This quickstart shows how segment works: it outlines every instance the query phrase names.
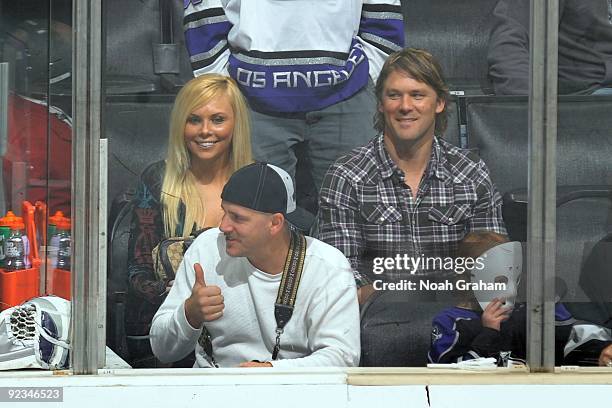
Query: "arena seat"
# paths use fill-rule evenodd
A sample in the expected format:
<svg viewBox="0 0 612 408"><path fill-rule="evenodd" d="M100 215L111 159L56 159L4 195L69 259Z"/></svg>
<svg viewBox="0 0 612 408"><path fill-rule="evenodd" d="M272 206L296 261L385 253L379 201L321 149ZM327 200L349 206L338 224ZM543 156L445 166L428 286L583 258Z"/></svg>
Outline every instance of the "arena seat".
<svg viewBox="0 0 612 408"><path fill-rule="evenodd" d="M517 189L527 189L528 139L528 107L527 96L474 96L465 98L468 147L478 152L488 165L494 182L502 193ZM582 185L612 185L612 176L610 161L612 154L612 96L560 96L558 112L557 167L557 186Z"/></svg>
<svg viewBox="0 0 612 408"><path fill-rule="evenodd" d="M592 185L582 185L578 186L559 186L557 193L557 248L556 252L557 276L562 279L567 288L563 301L576 303L572 311L576 317L592 321L603 321L599 312L595 312L598 317L585 315L582 311L591 308L580 304L586 302L606 302L612 300L606 292L612 292L612 282L605 276L594 277L602 274L604 269L600 267L594 269L588 265L598 261L592 249L600 239L610 232L612 216L611 207L612 186ZM511 240L527 241L527 208L528 202L526 190L522 189L513 191L504 195L504 217ZM612 311L608 318L612 319Z"/></svg>
<svg viewBox="0 0 612 408"><path fill-rule="evenodd" d="M457 100L459 99L452 94L450 99L447 103L447 128L444 134L444 140L448 141L456 146L461 146L460 130L459 125L459 118L458 105Z"/></svg>
<svg viewBox="0 0 612 408"><path fill-rule="evenodd" d="M432 320L442 310L454 304L454 302L436 300L431 291L424 293L400 291L374 292L362 307L361 312L361 366L368 367L424 367L427 363L427 354L430 348Z"/></svg>
<svg viewBox="0 0 612 408"><path fill-rule="evenodd" d="M111 205L108 225L107 268L107 345L125 361L130 361L125 328L125 316L127 304L128 285L127 276L127 251L130 232L130 225L133 195L134 191L128 191L113 200Z"/></svg>
<svg viewBox="0 0 612 408"><path fill-rule="evenodd" d="M404 19L406 46L426 49L439 59L451 90L462 92L466 95L477 95L491 93L487 77L488 67L486 58L489 35L489 28L488 21L497 0L411 0L401 2Z"/></svg>
<svg viewBox="0 0 612 408"><path fill-rule="evenodd" d="M106 49L105 58L106 68L104 73L107 94L153 93L165 88L175 94L174 86L165 84L165 79L176 77L171 80L180 84L190 79L192 75L184 43L182 23L183 3L170 0L127 2L119 0L108 0L103 3L106 24L105 31ZM173 75L170 71L177 72Z"/></svg>
<svg viewBox="0 0 612 408"><path fill-rule="evenodd" d="M594 245L582 266L579 283L581 288L591 301L587 303L583 302L577 302L570 305L570 309L575 315L582 316L587 316L589 320L612 329L612 291L609 290L612 286L612 274L609 273L612 262L612 231L610 233Z"/></svg>
<svg viewBox="0 0 612 408"><path fill-rule="evenodd" d="M465 103L467 134L467 147L478 153L488 166L493 181L501 193L527 187L527 169L528 157L527 98L520 96L514 97L475 96L464 98Z"/></svg>
<svg viewBox="0 0 612 408"><path fill-rule="evenodd" d="M165 95L135 96L126 95L108 97L105 106L105 130L109 145L109 156L108 160L109 176L108 196L110 201L130 187L136 187L141 173L148 165L165 157L167 145L170 114L175 95Z"/></svg>
<svg viewBox="0 0 612 408"><path fill-rule="evenodd" d="M134 96L108 96L105 107L105 130L109 143L108 174L108 193L109 205L108 228L109 234L107 284L108 327L107 337L109 346L125 360L130 361L127 349L124 322L128 288L127 275L127 252L130 228L132 202L141 172L151 163L164 158L167 147L169 119L174 95L160 96L146 95Z"/></svg>
<svg viewBox="0 0 612 408"><path fill-rule="evenodd" d="M557 275L566 282L568 289L564 300L568 302L582 302L591 301L579 284L580 271L594 244L610 232L612 221L611 205L612 177L611 165L612 147L612 96L560 96L558 110L557 167ZM504 208L504 217L512 239L524 240L526 232L528 155L528 103L526 97L507 97L475 96L466 98L466 108L468 147L478 152L490 169L493 180L501 193L507 192Z"/></svg>
<svg viewBox="0 0 612 408"><path fill-rule="evenodd" d="M583 314L577 310L581 304L591 302L600 302L604 299L594 297L592 292L585 291L585 282L581 282L587 260L592 254L594 245L611 231L612 214L611 207L612 186L602 186L599 196L588 195L567 202L557 207L557 239L556 262L557 275L564 279L568 287L567 293L563 300L577 304L576 308L568 307L575 317L587 320L593 320L592 316ZM607 301L612 299L612 286L609 277L604 276L599 280L598 288L608 292ZM604 271L599 269L600 274ZM612 318L612 314L607 317Z"/></svg>

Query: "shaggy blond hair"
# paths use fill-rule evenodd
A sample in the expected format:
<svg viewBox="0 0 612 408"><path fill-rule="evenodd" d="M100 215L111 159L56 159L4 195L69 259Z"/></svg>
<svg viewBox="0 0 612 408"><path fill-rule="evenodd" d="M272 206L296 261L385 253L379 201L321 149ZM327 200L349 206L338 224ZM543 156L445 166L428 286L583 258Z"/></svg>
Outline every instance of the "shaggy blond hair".
<svg viewBox="0 0 612 408"><path fill-rule="evenodd" d="M235 123L229 156L230 170L228 177L236 170L252 162L249 119L249 113L246 102L237 85L231 78L215 74L205 74L189 81L177 95L171 114L169 133L169 141L165 172L163 180L161 202L163 210L164 228L167 237L176 236L176 230L179 223L179 205L182 200L185 206L185 212L182 236L189 236L194 226L200 228L198 221L204 220L206 215L206 203L202 202L197 190L195 178L190 170L191 158L184 140L185 125L190 114L219 96L226 95L229 99L235 118Z"/></svg>

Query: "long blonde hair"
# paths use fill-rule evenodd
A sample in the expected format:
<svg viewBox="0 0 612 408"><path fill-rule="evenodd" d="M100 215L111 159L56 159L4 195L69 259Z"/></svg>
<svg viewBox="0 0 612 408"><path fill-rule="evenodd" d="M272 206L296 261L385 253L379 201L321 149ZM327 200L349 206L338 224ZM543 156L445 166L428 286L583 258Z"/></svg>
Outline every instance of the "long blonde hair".
<svg viewBox="0 0 612 408"><path fill-rule="evenodd" d="M171 115L169 133L169 141L165 172L162 185L161 202L162 206L165 232L168 237L175 236L177 227L179 223L179 205L181 200L185 207L184 221L182 231L182 236L189 236L194 226L203 227L197 223L205 217L205 207L196 188L196 181L190 169L191 163L191 158L184 141L184 132L187 119L191 113L221 95L227 95L233 110L235 121L229 160L230 166L230 173L228 177L236 170L252 162L249 119L249 113L246 102L237 85L231 78L215 74L206 74L191 80L181 89L176 98Z"/></svg>

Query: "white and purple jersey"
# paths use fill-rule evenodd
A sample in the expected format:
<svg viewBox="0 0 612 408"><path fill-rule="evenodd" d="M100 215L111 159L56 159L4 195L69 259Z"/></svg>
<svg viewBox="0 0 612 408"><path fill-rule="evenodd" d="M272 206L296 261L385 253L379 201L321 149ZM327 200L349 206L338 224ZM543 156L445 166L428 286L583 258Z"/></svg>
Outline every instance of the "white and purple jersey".
<svg viewBox="0 0 612 408"><path fill-rule="evenodd" d="M482 357L494 357L500 362L503 354L515 361L524 362L526 357L527 325L526 305L522 303L516 305L508 320L502 322L500 330L483 327L481 320L482 312L456 307L451 307L440 312L432 321L431 344L427 359L431 363L454 363ZM599 355L604 348L612 344L612 334L609 329L584 321L577 321L562 303L555 303L555 361L557 365L597 365Z"/></svg>
<svg viewBox="0 0 612 408"><path fill-rule="evenodd" d="M228 74L237 81L253 109L261 112L274 113L316 111L349 98L367 85L369 77L375 81L384 61L390 53L401 49L405 44L400 0L259 0L255 1L229 0L184 0L184 27L186 44L195 76L207 73Z"/></svg>

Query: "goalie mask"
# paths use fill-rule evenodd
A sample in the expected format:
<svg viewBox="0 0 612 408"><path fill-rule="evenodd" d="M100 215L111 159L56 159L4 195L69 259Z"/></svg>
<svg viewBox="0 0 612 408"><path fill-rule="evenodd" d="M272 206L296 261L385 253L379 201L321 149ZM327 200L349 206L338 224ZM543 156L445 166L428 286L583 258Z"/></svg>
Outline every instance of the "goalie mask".
<svg viewBox="0 0 612 408"><path fill-rule="evenodd" d="M32 299L18 306L7 309L0 313L0 370L22 369L29 368L54 369L64 369L69 367L69 342L68 337L70 322L70 301L54 296L46 296Z"/></svg>
<svg viewBox="0 0 612 408"><path fill-rule="evenodd" d="M483 311L494 298L505 299L505 306L512 308L514 305L518 287L523 268L523 252L520 242L508 242L496 246L486 251L480 256L482 268L477 264L471 271L471 283L475 297Z"/></svg>

